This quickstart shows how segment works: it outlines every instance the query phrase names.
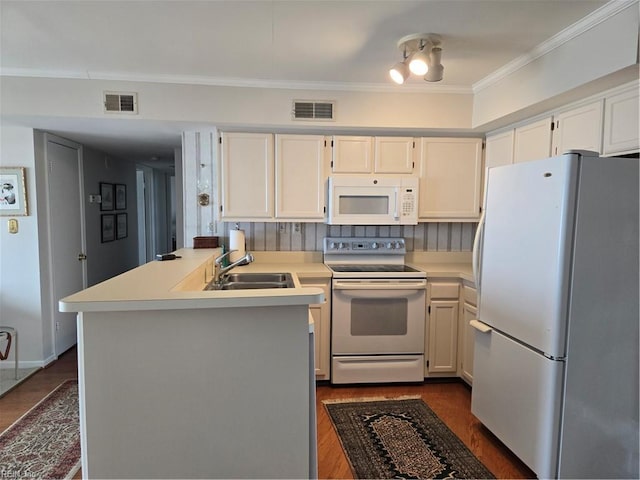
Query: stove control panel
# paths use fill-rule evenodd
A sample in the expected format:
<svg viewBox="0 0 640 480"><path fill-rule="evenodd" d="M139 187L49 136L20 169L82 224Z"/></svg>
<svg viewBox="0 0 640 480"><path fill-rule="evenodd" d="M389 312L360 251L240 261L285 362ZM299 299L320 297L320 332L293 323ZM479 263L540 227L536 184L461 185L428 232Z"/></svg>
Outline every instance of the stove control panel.
<svg viewBox="0 0 640 480"><path fill-rule="evenodd" d="M324 253L336 254L334 253L355 254L361 253L366 254L406 254L405 241L403 238L369 237L364 238L360 237L348 238L340 237L326 237L324 240Z"/></svg>

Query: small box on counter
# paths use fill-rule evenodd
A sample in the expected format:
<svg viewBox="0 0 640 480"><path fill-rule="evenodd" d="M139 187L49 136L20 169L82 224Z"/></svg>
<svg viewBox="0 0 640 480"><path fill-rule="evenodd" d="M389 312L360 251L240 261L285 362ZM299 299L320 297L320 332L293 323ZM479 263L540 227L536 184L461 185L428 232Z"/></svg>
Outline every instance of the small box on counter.
<svg viewBox="0 0 640 480"><path fill-rule="evenodd" d="M204 248L217 248L219 245L217 236L199 236L193 238L193 249Z"/></svg>

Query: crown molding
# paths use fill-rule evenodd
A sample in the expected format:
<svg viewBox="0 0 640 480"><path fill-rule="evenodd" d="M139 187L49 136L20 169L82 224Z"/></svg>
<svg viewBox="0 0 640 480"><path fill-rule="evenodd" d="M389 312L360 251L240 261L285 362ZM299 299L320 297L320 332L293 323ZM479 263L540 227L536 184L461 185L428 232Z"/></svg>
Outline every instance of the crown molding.
<svg viewBox="0 0 640 480"><path fill-rule="evenodd" d="M432 93L473 94L471 87L463 86L426 83L422 85L405 85L401 86L370 83L307 82L303 81L294 82L290 81L266 80L226 77L184 76L165 74L141 74L113 72L87 71L83 72L75 71L64 71L29 69L14 69L0 68L0 76L67 79L103 80L112 81L155 83L172 84L256 88L294 90L352 91L357 92L402 93Z"/></svg>
<svg viewBox="0 0 640 480"><path fill-rule="evenodd" d="M475 94L487 88L496 83L532 62L578 36L633 5L638 4L639 0L610 0L609 2L577 22L573 24L539 45L529 52L508 63L481 80L472 85L472 91Z"/></svg>

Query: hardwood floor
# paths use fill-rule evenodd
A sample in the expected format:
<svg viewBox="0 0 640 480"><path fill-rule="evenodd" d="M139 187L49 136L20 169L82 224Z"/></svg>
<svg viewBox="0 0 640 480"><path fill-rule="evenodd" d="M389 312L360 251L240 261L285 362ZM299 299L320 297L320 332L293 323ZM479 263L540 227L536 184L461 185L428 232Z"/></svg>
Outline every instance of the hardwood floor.
<svg viewBox="0 0 640 480"><path fill-rule="evenodd" d="M316 391L317 397L316 407L318 419L318 462L319 478L339 478L352 479L353 476L334 429L321 400L343 398L366 397L379 397L392 398L407 395L419 395L438 416L498 479L536 478L534 473L512 453L471 414L471 391L465 384L456 381L448 383L428 383L421 385L399 385L343 387L319 386Z"/></svg>
<svg viewBox="0 0 640 480"><path fill-rule="evenodd" d="M338 439L321 400L329 399L361 397L386 397L391 398L406 395L419 395L430 407L485 465L498 479L535 478L534 474L488 431L479 422L470 412L471 395L468 386L458 382L450 383L429 383L422 385L396 385L353 387L334 387L323 385L317 387L318 449L319 478L334 479L340 478L349 479L353 478L351 471ZM74 348L61 355L58 360L48 367L39 371L26 381L0 399L0 432L4 430L66 379L77 378L77 352ZM73 478L81 478L80 471Z"/></svg>

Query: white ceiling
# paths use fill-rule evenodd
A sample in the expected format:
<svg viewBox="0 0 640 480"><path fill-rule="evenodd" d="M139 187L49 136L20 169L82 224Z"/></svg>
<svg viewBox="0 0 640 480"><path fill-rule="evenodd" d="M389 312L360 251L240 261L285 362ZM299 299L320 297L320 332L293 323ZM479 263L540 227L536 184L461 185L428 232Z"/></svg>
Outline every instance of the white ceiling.
<svg viewBox="0 0 640 480"><path fill-rule="evenodd" d="M520 57L605 4L606 0L383 0L185 1L24 1L0 0L0 74L14 75L117 79L224 85L250 85L356 89L360 88L441 89L467 91L490 74ZM393 86L388 77L388 68L403 57L396 44L404 35L423 32L440 34L443 38L444 80L435 84L412 78L407 86ZM120 133L116 127L109 138L98 123L86 122L82 125L50 125L45 118L32 126L65 133L68 137L109 152L109 142ZM157 155L167 150L170 125L145 125L145 131L136 132L125 146L138 149L140 155ZM152 153L156 140L161 140L157 153Z"/></svg>

